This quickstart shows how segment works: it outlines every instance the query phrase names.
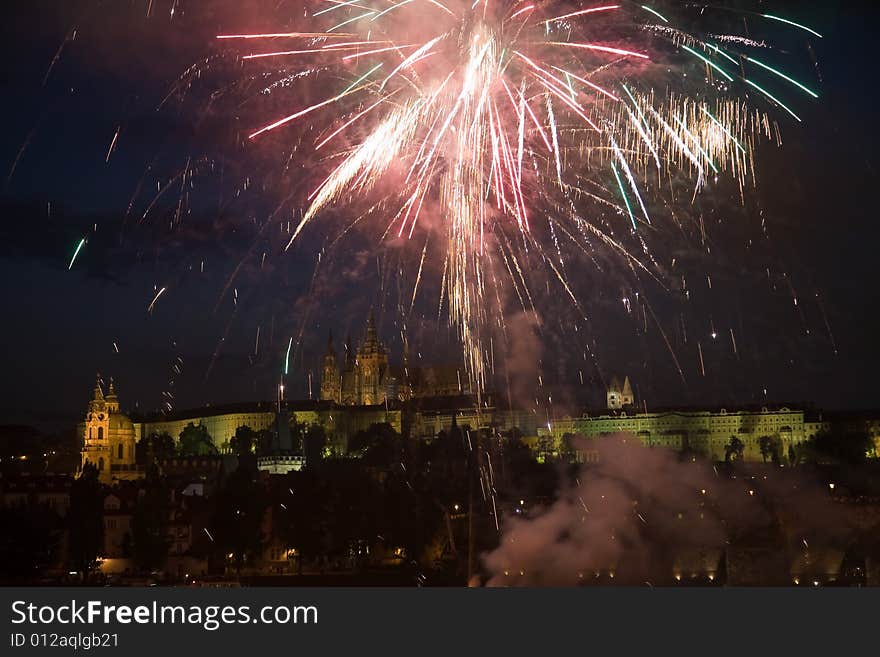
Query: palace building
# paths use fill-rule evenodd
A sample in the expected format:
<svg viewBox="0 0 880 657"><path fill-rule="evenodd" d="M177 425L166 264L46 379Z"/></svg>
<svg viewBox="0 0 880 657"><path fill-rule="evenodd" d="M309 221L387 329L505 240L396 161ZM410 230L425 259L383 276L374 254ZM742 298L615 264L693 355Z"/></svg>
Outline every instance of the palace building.
<svg viewBox="0 0 880 657"><path fill-rule="evenodd" d="M455 425L498 435L519 434L541 459L571 456L571 438L596 439L615 434L628 434L646 446L691 451L719 461L726 459L733 445L739 445L736 457L749 461L767 460L769 443L778 458L786 459L790 449L831 428L867 432L880 447L880 422L877 418L824 416L787 406L752 408L638 410L628 377L612 380L606 391L607 409L560 417L497 403L493 395L484 395L479 402L458 385L458 373L451 369L441 371L425 368L393 374L385 346L379 341L372 316L368 320L365 339L353 354L348 348L342 371L337 368L331 340L325 360L320 400L257 402L181 411L134 421L122 412L112 380L105 396L99 379L79 430L82 441L81 465L94 464L103 483L143 476L136 463L135 442L152 434L169 434L176 442L188 424L205 427L220 455L229 451L229 443L239 427L247 426L256 431L273 430L278 448L271 454L261 455L260 468L276 474L303 467L303 454L291 451L290 428L302 424L323 428L328 450L337 455L347 455L350 438L376 424L388 424L399 433L417 440L430 440Z"/></svg>

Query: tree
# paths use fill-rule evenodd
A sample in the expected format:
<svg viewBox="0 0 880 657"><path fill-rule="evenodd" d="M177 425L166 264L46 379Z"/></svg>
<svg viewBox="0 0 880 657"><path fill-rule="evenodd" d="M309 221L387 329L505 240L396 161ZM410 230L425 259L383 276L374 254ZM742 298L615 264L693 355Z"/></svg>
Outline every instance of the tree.
<svg viewBox="0 0 880 657"><path fill-rule="evenodd" d="M161 477L155 465L150 465L144 486L135 508L132 525L133 539L133 554L136 564L142 569L150 571L161 568L167 557L169 545L168 533L169 491L163 477Z"/></svg>
<svg viewBox="0 0 880 657"><path fill-rule="evenodd" d="M351 439L349 445L349 452L360 455L366 465L385 466L398 463L402 460L402 454L404 450L404 443L399 433L388 423L377 423L371 425L368 429L357 432Z"/></svg>
<svg viewBox="0 0 880 657"><path fill-rule="evenodd" d="M217 454L217 450L210 435L205 426L201 424L197 425L191 422L180 432L178 449L181 456L204 456Z"/></svg>
<svg viewBox="0 0 880 657"><path fill-rule="evenodd" d="M176 453L176 448L173 437L166 432L159 433L154 432L146 436L142 437L136 445L136 459L138 463L144 465L152 463L156 460L162 460L174 457Z"/></svg>
<svg viewBox="0 0 880 657"><path fill-rule="evenodd" d="M839 432L827 431L821 431L801 445L804 458L816 463L829 462L847 465L863 464L867 459L867 454L873 447L873 440L865 431L843 431Z"/></svg>
<svg viewBox="0 0 880 657"><path fill-rule="evenodd" d="M242 425L237 428L234 435L229 442L229 447L233 454L240 458L246 455L253 455L258 443L259 434L246 425Z"/></svg>
<svg viewBox="0 0 880 657"><path fill-rule="evenodd" d="M725 447L725 462L729 463L734 460L743 460L745 445L737 436L732 436L730 440Z"/></svg>
<svg viewBox="0 0 880 657"><path fill-rule="evenodd" d="M256 472L240 467L228 477L215 496L215 507L211 524L216 546L232 563L239 575L245 563L259 557L264 543L263 528L263 520L268 504L267 495L262 485L258 482Z"/></svg>
<svg viewBox="0 0 880 657"><path fill-rule="evenodd" d="M270 454L275 450L276 433L270 429L263 429L256 432L255 436L256 452L259 454Z"/></svg>
<svg viewBox="0 0 880 657"><path fill-rule="evenodd" d="M314 424L308 427L303 437L303 449L307 468L317 467L323 458L326 442L326 435L323 429L320 425Z"/></svg>
<svg viewBox="0 0 880 657"><path fill-rule="evenodd" d="M778 436L761 436L759 439L759 448L764 463L766 463L769 457L775 465L779 465L781 460L782 442Z"/></svg>
<svg viewBox="0 0 880 657"><path fill-rule="evenodd" d="M69 557L71 569L83 573L86 579L97 565L97 560L103 550L104 533L103 512L104 490L99 480L99 474L96 465L87 462L83 467L80 477L71 485L70 506L67 516L69 531Z"/></svg>
<svg viewBox="0 0 880 657"><path fill-rule="evenodd" d="M54 563L61 532L61 522L56 513L46 505L0 508L0 527L4 528L0 534L0 583L9 584L18 581L28 584L33 584L35 579L43 574Z"/></svg>
<svg viewBox="0 0 880 657"><path fill-rule="evenodd" d="M284 499L285 514L279 514L279 533L287 544L299 553L298 569L301 574L306 561L313 561L323 554L326 543L328 516L327 512L329 488L324 479L317 474L314 469L307 469L299 472L291 473L288 494Z"/></svg>

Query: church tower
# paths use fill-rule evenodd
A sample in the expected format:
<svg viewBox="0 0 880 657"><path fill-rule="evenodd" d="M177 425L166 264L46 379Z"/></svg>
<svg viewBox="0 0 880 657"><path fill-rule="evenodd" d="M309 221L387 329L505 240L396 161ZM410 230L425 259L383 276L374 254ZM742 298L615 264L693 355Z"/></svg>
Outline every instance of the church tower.
<svg viewBox="0 0 880 657"><path fill-rule="evenodd" d="M607 401L607 408L610 410L620 410L634 405L634 397L631 385L628 376L626 376L622 385L617 377L612 378L611 382L606 391Z"/></svg>
<svg viewBox="0 0 880 657"><path fill-rule="evenodd" d="M333 343L331 331L328 338L327 350L323 359L322 376L320 394L320 399L323 400L333 401L337 403L341 403L341 381L340 372L336 360L336 355Z"/></svg>
<svg viewBox="0 0 880 657"><path fill-rule="evenodd" d="M82 467L89 463L98 469L99 479L105 483L109 483L114 479L131 479L139 476L135 463L135 430L132 421L119 411L119 403L112 379L105 399L99 376L95 386L92 399L89 403L84 425L83 446L81 453Z"/></svg>
<svg viewBox="0 0 880 657"><path fill-rule="evenodd" d="M383 403L386 398L385 384L388 371L388 355L383 344L379 341L375 325L374 315L371 309L368 320L365 340L357 352L356 375L356 388L358 392L358 403L365 405L374 405Z"/></svg>

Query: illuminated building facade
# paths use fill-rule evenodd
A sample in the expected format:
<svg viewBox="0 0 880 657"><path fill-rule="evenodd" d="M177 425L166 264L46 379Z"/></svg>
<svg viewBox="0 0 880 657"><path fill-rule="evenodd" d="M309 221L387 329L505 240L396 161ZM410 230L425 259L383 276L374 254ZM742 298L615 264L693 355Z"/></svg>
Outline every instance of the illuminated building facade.
<svg viewBox="0 0 880 657"><path fill-rule="evenodd" d="M364 340L354 349L350 339L346 341L341 369L331 335L323 358L320 399L345 406L361 406L378 405L394 401L405 401L414 398L453 396L471 393L465 377L457 368L437 366L410 367L405 353L402 368L394 368L389 361L390 353L386 345L379 340L372 311L368 318Z"/></svg>
<svg viewBox="0 0 880 657"><path fill-rule="evenodd" d="M350 340L346 342L343 369L338 367L331 335L322 368L321 399L345 405L377 405L393 399L403 398L403 390L398 394L398 381L389 368L388 352L385 346L378 338L372 311L368 319L365 340L353 351Z"/></svg>
<svg viewBox="0 0 880 657"><path fill-rule="evenodd" d="M107 396L104 396L100 380L98 380L82 426L83 446L81 453L83 466L89 463L97 467L101 481L108 482L114 479L124 479L137 477L135 465L135 446L137 438L134 424L131 419L120 411L118 398L111 380Z"/></svg>
<svg viewBox="0 0 880 657"><path fill-rule="evenodd" d="M632 406L634 403L634 397L629 378L625 377L622 385L619 379L615 377L612 380L606 392L607 406L609 410L618 410Z"/></svg>
<svg viewBox="0 0 880 657"><path fill-rule="evenodd" d="M761 437L767 437L777 441L783 458L787 455L789 446L801 444L823 428L823 423L806 421L804 411L783 407L772 409L765 407L755 410L714 410L639 412L622 411L557 419L538 429L538 443L542 441L553 449L560 449L566 436L578 436L591 439L614 434L631 434L648 447L664 447L679 450L687 449L704 454L715 460L724 460L732 439L737 438L744 445L742 459L754 461L764 460L761 450Z"/></svg>

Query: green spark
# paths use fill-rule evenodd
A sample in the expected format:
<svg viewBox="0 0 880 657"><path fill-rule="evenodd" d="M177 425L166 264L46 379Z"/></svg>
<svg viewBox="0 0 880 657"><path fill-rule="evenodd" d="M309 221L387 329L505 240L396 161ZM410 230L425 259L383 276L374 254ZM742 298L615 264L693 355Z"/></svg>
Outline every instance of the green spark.
<svg viewBox="0 0 880 657"><path fill-rule="evenodd" d="M568 87L572 97L572 100L577 100L577 96L572 84L571 77L567 71L563 71L565 75Z"/></svg>
<svg viewBox="0 0 880 657"><path fill-rule="evenodd" d="M375 11L370 11L352 18L341 23L327 30L328 33L336 30L346 25L361 19L375 14Z"/></svg>
<svg viewBox="0 0 880 657"><path fill-rule="evenodd" d="M733 64L738 66L739 62L735 59L729 55L716 44L709 43L708 45L714 49L715 53L720 55L724 57L729 60Z"/></svg>
<svg viewBox="0 0 880 657"><path fill-rule="evenodd" d="M754 63L782 78L801 89L814 98L818 98L818 94L790 77L766 64L761 62L756 59L746 56L747 61Z"/></svg>
<svg viewBox="0 0 880 657"><path fill-rule="evenodd" d="M617 169L613 162L611 164L613 172L617 182L628 212L634 230L637 230L637 226L631 206L627 196L621 179Z"/></svg>
<svg viewBox="0 0 880 657"><path fill-rule="evenodd" d="M313 17L341 8L348 6L356 5L360 0L350 0L347 2L343 2L334 5L326 9L317 12L311 15Z"/></svg>
<svg viewBox="0 0 880 657"><path fill-rule="evenodd" d="M798 121L801 122L801 119L789 108L778 99L771 94L767 91L749 79L743 78L744 81L758 90L781 107L785 110Z"/></svg>
<svg viewBox="0 0 880 657"><path fill-rule="evenodd" d="M806 26L781 17L776 16L767 14L761 14L762 17L774 20L788 24L808 32L820 38L824 38L821 34Z"/></svg>
<svg viewBox="0 0 880 657"><path fill-rule="evenodd" d="M284 374L287 375L289 370L289 358L292 345L292 335L290 339L285 358L284 370Z"/></svg>
<svg viewBox="0 0 880 657"><path fill-rule="evenodd" d="M393 5L381 12L370 20L373 22L380 18L380 17L401 6L408 4L414 0L403 0L403 1Z"/></svg>
<svg viewBox="0 0 880 657"><path fill-rule="evenodd" d="M723 75L727 80L732 82L733 78L725 71L713 62L698 52L685 45L682 44L682 48L686 50L700 59Z"/></svg>
<svg viewBox="0 0 880 657"><path fill-rule="evenodd" d="M650 7L645 5L641 5L642 8L667 23L670 22L665 17L655 10Z"/></svg>
<svg viewBox="0 0 880 657"><path fill-rule="evenodd" d="M354 88L363 81L374 72L383 66L381 62L375 66L368 71L350 85L344 91L340 93L338 97L344 96L346 94L352 89Z"/></svg>
<svg viewBox="0 0 880 657"><path fill-rule="evenodd" d="M85 243L86 239L82 238L78 244L72 257L69 264L68 270L71 270L74 263L81 249Z"/></svg>

